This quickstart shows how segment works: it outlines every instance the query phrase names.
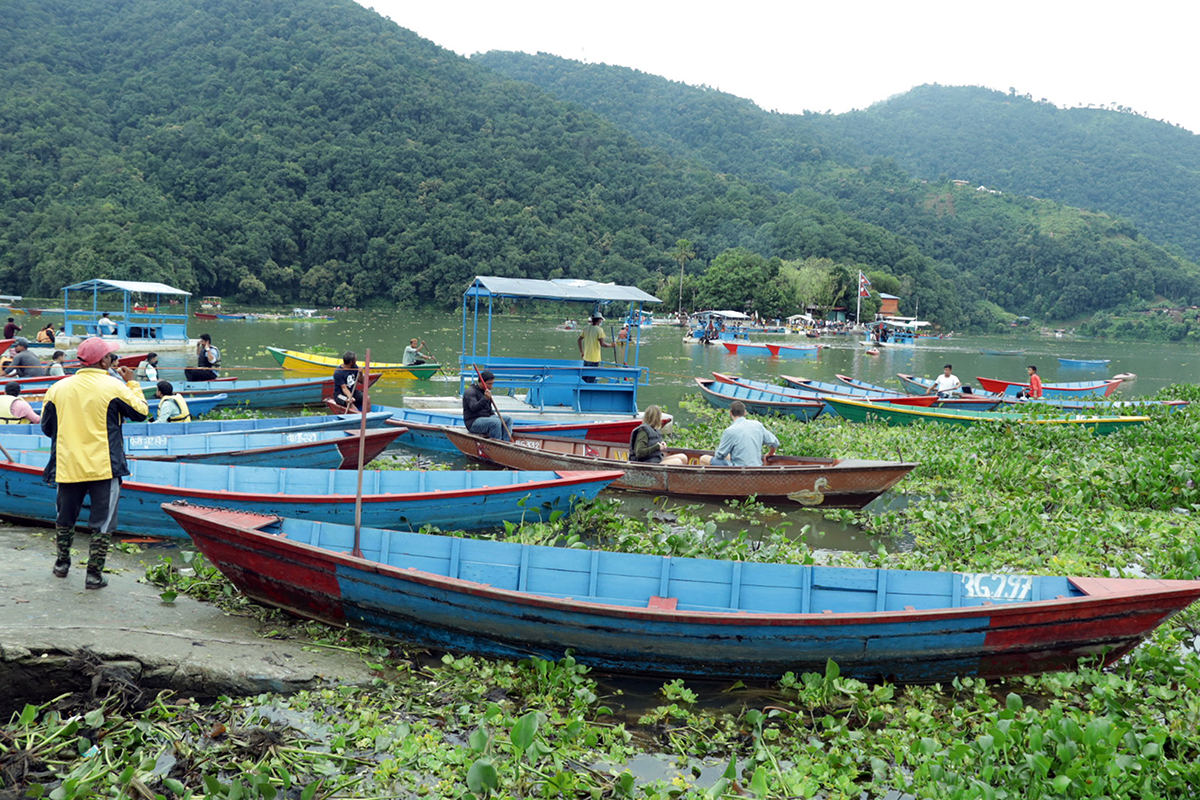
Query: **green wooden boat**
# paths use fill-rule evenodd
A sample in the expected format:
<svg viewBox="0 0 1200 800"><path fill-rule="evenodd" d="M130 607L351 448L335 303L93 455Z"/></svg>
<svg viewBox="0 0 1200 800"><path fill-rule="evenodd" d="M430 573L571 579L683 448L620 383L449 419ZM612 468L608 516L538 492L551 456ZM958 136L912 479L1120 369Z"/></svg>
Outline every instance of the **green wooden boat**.
<svg viewBox="0 0 1200 800"><path fill-rule="evenodd" d="M997 411L989 412L955 409L910 407L857 401L830 396L824 401L834 408L839 416L850 422L883 422L888 425L905 425L923 422L965 427L984 422L1003 422L1013 424L1065 426L1081 426L1099 435L1104 435L1129 427L1143 424L1151 418L1144 416L1088 416L1073 414L1028 415L1021 411L1003 412Z"/></svg>

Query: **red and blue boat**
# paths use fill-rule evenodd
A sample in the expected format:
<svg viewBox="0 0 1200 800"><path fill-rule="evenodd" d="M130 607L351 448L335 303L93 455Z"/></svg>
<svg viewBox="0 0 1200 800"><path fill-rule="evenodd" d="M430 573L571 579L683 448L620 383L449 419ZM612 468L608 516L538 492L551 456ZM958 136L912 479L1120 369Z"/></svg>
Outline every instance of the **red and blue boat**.
<svg viewBox="0 0 1200 800"><path fill-rule="evenodd" d="M250 408L272 408L320 405L324 399L333 397L333 377L320 378L291 378L258 380L224 379L209 381L194 381L172 382L176 393L184 395L190 406L195 398L218 393L227 395L227 404L234 404ZM155 391L155 386L145 385L142 390L151 398ZM379 374L371 374L372 386L379 378Z"/></svg>
<svg viewBox="0 0 1200 800"><path fill-rule="evenodd" d="M227 394L216 394L188 398L189 411L193 418L200 417L221 405L227 400ZM147 399L149 410L149 415L152 419L157 413L158 399ZM41 414L42 402L31 402L31 405L36 413Z"/></svg>
<svg viewBox="0 0 1200 800"><path fill-rule="evenodd" d="M1099 397L1109 397L1123 381L1119 379L1103 380L1057 383L1043 383L1042 388L1044 397L1055 398L1065 397L1076 398L1086 395L1093 395ZM1029 384L981 377L977 376L976 380L985 391L1002 396L1015 396L1029 388Z"/></svg>
<svg viewBox="0 0 1200 800"><path fill-rule="evenodd" d="M591 499L623 473L619 470L602 468L585 472L522 472L479 470L435 471L368 470L363 473L361 514L363 523L374 528L417 530L429 525L442 530L488 530L502 527L505 522L540 521L571 513L579 501ZM237 466L130 460L131 475L122 481L118 529L129 534L183 537L182 531L163 512L161 504L174 501L225 506L244 511L284 514L300 519L334 522L353 520L358 479L355 471ZM13 452L16 462L0 461L0 478L6 497L0 515L45 524L54 524L56 488L41 481L41 472L50 454L42 452Z"/></svg>
<svg viewBox="0 0 1200 800"><path fill-rule="evenodd" d="M354 527L190 505L164 505L208 559L251 599L342 628L348 626L422 646L487 657L559 659L569 652L580 662L607 671L687 678L776 679L785 673L824 672L830 659L849 677L912 683L948 682L961 675L994 678L1073 668L1084 658L1110 664L1128 653L1153 630L1200 598L1200 581L1037 576L852 568L700 559L575 549L362 528L357 551Z"/></svg>

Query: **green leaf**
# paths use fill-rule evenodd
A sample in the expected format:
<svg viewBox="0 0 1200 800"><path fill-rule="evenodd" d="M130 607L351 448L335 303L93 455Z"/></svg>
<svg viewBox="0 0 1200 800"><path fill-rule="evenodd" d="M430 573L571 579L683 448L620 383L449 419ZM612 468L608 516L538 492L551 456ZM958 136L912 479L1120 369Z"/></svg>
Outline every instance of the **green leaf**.
<svg viewBox="0 0 1200 800"><path fill-rule="evenodd" d="M320 779L309 783L304 787L300 795L300 800L312 800L321 784Z"/></svg>
<svg viewBox="0 0 1200 800"><path fill-rule="evenodd" d="M98 709L94 709L88 712L84 717L85 724L92 728L96 728L103 724L105 718L102 710Z"/></svg>
<svg viewBox="0 0 1200 800"><path fill-rule="evenodd" d="M529 712L518 720L511 732L511 740L518 751L523 752L529 748L533 741L539 726L538 716L536 712Z"/></svg>
<svg viewBox="0 0 1200 800"><path fill-rule="evenodd" d="M486 748L488 743L489 737L486 731L482 728L478 728L469 736L469 745L472 751L478 753L482 753Z"/></svg>
<svg viewBox="0 0 1200 800"><path fill-rule="evenodd" d="M497 771L490 759L479 758L470 767L466 778L467 786L472 792L479 794L497 789L499 784Z"/></svg>
<svg viewBox="0 0 1200 800"><path fill-rule="evenodd" d="M27 703L24 707L18 720L18 725L23 726L28 726L36 719L38 707Z"/></svg>
<svg viewBox="0 0 1200 800"><path fill-rule="evenodd" d="M1023 700L1017 693L1008 693L1006 700L1006 706L1010 711L1017 712L1022 710L1024 705Z"/></svg>
<svg viewBox="0 0 1200 800"><path fill-rule="evenodd" d="M837 663L831 659L828 659L825 674L825 680L828 682L835 680L840 676L840 669Z"/></svg>
<svg viewBox="0 0 1200 800"><path fill-rule="evenodd" d="M766 796L769 790L767 779L767 771L765 767L759 766L754 773L749 788L752 793L760 797Z"/></svg>
<svg viewBox="0 0 1200 800"><path fill-rule="evenodd" d="M178 596L177 592L173 590L167 590L160 593L159 596L162 602L167 603L173 603Z"/></svg>

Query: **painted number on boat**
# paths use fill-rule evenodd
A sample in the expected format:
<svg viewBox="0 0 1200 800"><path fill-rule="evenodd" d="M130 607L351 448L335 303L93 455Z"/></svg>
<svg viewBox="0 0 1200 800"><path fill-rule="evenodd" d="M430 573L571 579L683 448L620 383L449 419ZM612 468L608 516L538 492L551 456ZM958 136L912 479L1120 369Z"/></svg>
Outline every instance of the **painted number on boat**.
<svg viewBox="0 0 1200 800"><path fill-rule="evenodd" d="M514 444L527 449L538 450L542 449L542 442L535 440L523 439L518 439L513 442Z"/></svg>
<svg viewBox="0 0 1200 800"><path fill-rule="evenodd" d="M168 436L134 436L126 439L127 446L131 448L147 448L160 449L167 446L168 440Z"/></svg>
<svg viewBox="0 0 1200 800"><path fill-rule="evenodd" d="M289 443L309 443L318 441L320 437L318 433L314 432L295 432L285 434L285 441Z"/></svg>
<svg viewBox="0 0 1200 800"><path fill-rule="evenodd" d="M990 574L963 574L963 596L970 598L982 598L1012 600L1025 600L1029 598L1032 589L1033 577L1025 576Z"/></svg>

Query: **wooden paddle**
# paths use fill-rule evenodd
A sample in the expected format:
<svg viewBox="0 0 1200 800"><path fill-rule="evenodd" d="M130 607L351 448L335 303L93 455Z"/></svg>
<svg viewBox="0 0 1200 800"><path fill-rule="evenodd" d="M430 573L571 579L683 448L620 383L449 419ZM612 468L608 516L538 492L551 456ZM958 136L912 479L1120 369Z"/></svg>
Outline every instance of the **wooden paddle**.
<svg viewBox="0 0 1200 800"><path fill-rule="evenodd" d="M495 411L501 423L502 429L511 441L512 434L494 398L489 397L492 407ZM475 370L480 384L484 389L488 391L480 370L477 364L472 364Z"/></svg>
<svg viewBox="0 0 1200 800"><path fill-rule="evenodd" d="M355 504L354 539L352 555L359 558L363 557L361 549L362 495L367 415L370 407L369 400L369 389L370 383L369 376L370 348L365 351L364 364L362 370L364 380L360 427L358 435L359 439L357 473L357 483ZM354 397L351 392L351 402Z"/></svg>

